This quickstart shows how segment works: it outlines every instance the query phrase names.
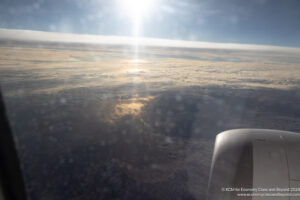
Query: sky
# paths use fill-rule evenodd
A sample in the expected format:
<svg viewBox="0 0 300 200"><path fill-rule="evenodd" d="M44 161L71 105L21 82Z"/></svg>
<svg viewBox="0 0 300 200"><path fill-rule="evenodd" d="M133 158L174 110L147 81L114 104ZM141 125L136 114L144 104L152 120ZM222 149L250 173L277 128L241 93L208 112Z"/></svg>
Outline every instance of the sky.
<svg viewBox="0 0 300 200"><path fill-rule="evenodd" d="M268 45L300 47L300 4L299 0L225 0L188 0L184 1L166 0L146 0L142 1L132 0L88 0L84 1L76 0L31 0L27 1L19 0L2 0L0 6L0 28L33 30L70 33L84 34L128 36L136 35L144 37L212 42L225 43L260 44Z"/></svg>

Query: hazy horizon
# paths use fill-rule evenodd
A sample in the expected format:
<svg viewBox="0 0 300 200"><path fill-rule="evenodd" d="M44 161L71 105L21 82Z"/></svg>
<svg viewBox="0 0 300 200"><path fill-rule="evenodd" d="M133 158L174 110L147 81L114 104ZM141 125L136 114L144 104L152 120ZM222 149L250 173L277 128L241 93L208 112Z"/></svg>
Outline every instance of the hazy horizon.
<svg viewBox="0 0 300 200"><path fill-rule="evenodd" d="M136 0L88 0L83 3L78 0L71 1L69 0L31 0L25 2L21 0L4 0L0 6L0 28L31 30L72 33L77 34L111 35L126 36L138 36L143 37L212 42L253 44L300 47L299 28L299 20L300 16L299 11L300 5L299 1L295 0L279 1L281 0L248 0L244 1L234 0L223 1L217 0L187 0L179 2L175 0L144 0L143 2Z"/></svg>
<svg viewBox="0 0 300 200"><path fill-rule="evenodd" d="M15 41L42 42L49 42L83 44L108 45L125 45L134 46L142 46L165 47L176 48L211 49L253 50L262 51L278 51L300 53L300 48L291 46L266 45L258 44L243 43L213 42L209 42L197 40L180 40L161 38L153 38L137 36L127 36L109 35L87 34L81 34L47 31L30 30L16 29L8 29L0 28L0 40L4 41L17 40Z"/></svg>

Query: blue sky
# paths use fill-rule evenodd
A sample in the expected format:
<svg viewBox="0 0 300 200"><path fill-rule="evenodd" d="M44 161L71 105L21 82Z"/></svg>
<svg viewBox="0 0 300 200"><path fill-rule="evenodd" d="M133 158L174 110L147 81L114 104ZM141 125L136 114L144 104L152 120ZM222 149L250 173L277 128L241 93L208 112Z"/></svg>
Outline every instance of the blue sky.
<svg viewBox="0 0 300 200"><path fill-rule="evenodd" d="M191 40L214 42L237 43L260 44L300 47L300 0L294 0L188 0L184 1L170 0L156 0L156 3L149 12L145 12L141 25L140 35L146 37ZM36 1L32 0L27 1L19 0L2 0L0 6L0 28L20 29L87 34L114 35L122 35L129 36L133 34L133 29L134 23L123 8L127 0L88 0L84 1L78 0L40 0Z"/></svg>

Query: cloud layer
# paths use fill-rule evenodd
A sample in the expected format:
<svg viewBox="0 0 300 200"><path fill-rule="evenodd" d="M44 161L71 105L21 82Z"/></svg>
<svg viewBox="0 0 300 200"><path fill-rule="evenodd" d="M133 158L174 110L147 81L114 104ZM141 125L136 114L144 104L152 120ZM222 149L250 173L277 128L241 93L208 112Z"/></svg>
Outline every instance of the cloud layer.
<svg viewBox="0 0 300 200"><path fill-rule="evenodd" d="M1 33L0 60L0 79L10 122L18 143L18 148L24 175L30 198L45 199L100 199L170 199L175 200L185 199L196 200L205 199L215 135L224 130L239 128L262 128L300 131L300 90L300 59L295 49L240 46L227 48L210 44L203 48L185 48L181 45L171 48L172 41L156 40L160 45L140 46L137 52L124 37L114 40L110 37L77 35L6 30Z"/></svg>
<svg viewBox="0 0 300 200"><path fill-rule="evenodd" d="M221 43L203 42L195 41L173 40L168 39L146 38L142 38L115 36L109 36L93 35L81 34L59 33L38 31L26 30L22 30L0 29L0 40L15 40L19 41L40 42L52 42L65 43L102 45L104 44L117 45L129 45L133 46L137 44L143 46L170 47L188 48L201 49L216 49L239 50L269 51L295 53L300 54L300 48L286 47L273 46L263 45L243 44L227 43Z"/></svg>

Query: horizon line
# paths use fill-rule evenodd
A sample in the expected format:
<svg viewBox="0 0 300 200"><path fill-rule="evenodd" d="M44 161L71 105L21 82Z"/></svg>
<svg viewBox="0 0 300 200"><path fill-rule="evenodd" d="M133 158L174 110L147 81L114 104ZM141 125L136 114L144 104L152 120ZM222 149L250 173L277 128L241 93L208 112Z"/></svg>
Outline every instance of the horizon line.
<svg viewBox="0 0 300 200"><path fill-rule="evenodd" d="M147 46L160 47L181 48L204 49L213 49L236 50L246 50L269 51L276 51L296 53L300 53L300 48L298 47L281 46L269 45L253 44L231 43L227 43L205 42L201 41L179 40L158 38L140 37L126 36L104 35L81 34L67 33L55 32L39 31L35 30L13 29L0 28L0 40L16 40L20 41L41 42L54 42L63 43L86 44L91 44L118 45Z"/></svg>

